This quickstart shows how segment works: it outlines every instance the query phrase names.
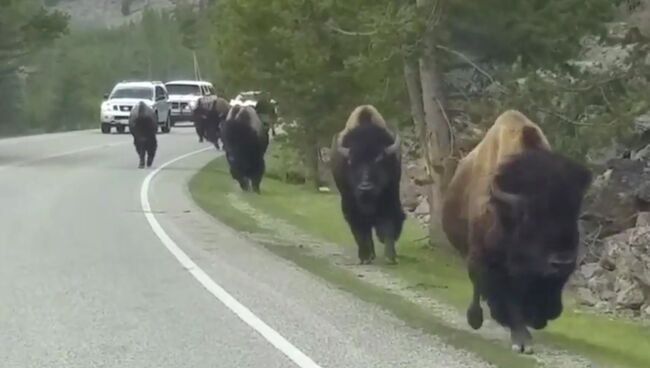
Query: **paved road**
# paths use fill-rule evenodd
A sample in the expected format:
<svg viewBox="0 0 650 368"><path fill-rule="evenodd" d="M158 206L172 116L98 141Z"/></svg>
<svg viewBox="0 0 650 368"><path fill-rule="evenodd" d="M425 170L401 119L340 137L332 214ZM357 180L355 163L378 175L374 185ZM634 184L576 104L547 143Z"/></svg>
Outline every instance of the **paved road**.
<svg viewBox="0 0 650 368"><path fill-rule="evenodd" d="M154 219L163 231L197 266L182 265L153 230L141 207L141 187L153 170L136 170L137 158L128 135L104 135L94 131L0 140L0 360L2 368L178 367L326 367L339 368L374 367L481 367L486 365L469 354L443 345L437 338L407 327L388 313L335 288L286 261L239 237L237 233L205 215L187 197L187 182L193 173L217 155L212 149L169 164L154 176L147 193ZM179 156L207 146L198 144L192 129L175 128L171 134L159 136L159 152L154 169ZM263 336L206 289L205 284L217 284L260 319L252 325L257 328L264 323L277 335ZM293 361L285 353L292 348L310 359ZM191 272L205 272L202 285Z"/></svg>

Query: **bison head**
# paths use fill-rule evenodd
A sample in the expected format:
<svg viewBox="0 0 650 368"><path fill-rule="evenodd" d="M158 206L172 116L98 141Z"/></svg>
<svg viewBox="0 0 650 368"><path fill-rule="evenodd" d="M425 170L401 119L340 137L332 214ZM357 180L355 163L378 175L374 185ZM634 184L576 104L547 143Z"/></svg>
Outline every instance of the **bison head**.
<svg viewBox="0 0 650 368"><path fill-rule="evenodd" d="M521 154L502 166L492 182L490 193L490 201L495 217L496 236L490 241L497 243L504 248L508 270L512 275L538 277L566 278L572 273L576 265L579 239L578 218L583 196L591 181L591 174L586 168L555 153L540 150Z"/></svg>
<svg viewBox="0 0 650 368"><path fill-rule="evenodd" d="M376 204L377 198L399 170L398 150L400 146L400 139L398 135L393 139L388 132L384 131L376 136L362 134L361 129L349 133L345 138L348 148L338 144L337 149L338 154L345 159L348 184L361 210L365 212L373 212Z"/></svg>

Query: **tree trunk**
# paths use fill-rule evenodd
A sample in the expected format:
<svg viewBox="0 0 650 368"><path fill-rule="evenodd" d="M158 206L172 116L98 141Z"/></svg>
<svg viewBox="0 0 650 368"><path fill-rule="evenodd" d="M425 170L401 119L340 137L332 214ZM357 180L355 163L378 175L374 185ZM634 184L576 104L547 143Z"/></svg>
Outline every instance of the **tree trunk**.
<svg viewBox="0 0 650 368"><path fill-rule="evenodd" d="M315 190L318 190L321 184L320 175L320 167L318 147L318 139L312 134L308 134L307 144L304 149L307 159L308 181L310 178Z"/></svg>
<svg viewBox="0 0 650 368"><path fill-rule="evenodd" d="M421 139L422 155L424 156L431 182L429 186L428 199L430 209L429 232L430 241L434 244L446 243L441 224L442 197L445 187L453 173L446 170L447 160L452 153L451 128L444 109L444 100L442 88L442 77L438 68L436 57L435 38L430 30L424 37L424 48L417 63L413 60L405 60L404 73L410 100L413 119ZM431 0L417 0L418 7L428 9L431 5Z"/></svg>

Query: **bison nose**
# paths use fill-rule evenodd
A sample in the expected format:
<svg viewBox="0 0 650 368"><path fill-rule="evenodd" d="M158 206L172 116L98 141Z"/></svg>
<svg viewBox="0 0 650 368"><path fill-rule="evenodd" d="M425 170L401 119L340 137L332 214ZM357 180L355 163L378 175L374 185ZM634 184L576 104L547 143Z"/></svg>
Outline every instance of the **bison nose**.
<svg viewBox="0 0 650 368"><path fill-rule="evenodd" d="M373 190L375 186L368 182L363 182L356 188L361 192L368 192Z"/></svg>

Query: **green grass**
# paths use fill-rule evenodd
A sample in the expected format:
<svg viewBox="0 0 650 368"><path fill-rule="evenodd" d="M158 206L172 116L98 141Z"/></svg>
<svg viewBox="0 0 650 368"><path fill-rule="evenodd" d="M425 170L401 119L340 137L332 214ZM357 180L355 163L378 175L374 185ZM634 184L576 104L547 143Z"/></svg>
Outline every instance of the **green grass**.
<svg viewBox="0 0 650 368"><path fill-rule="evenodd" d="M581 313L568 296L565 311L561 318L551 323L545 331L535 333L535 338L549 345L580 353L608 366L650 368L650 332L647 327L639 326L629 322L598 315ZM463 312L470 295L470 287L462 261L443 247L432 249L424 244L425 233L414 221L408 220L397 248L400 264L395 267L376 264L395 277L403 279L422 293L448 303ZM236 194L259 211L276 218L282 219L318 238L339 244L351 254L356 253L353 239L340 213L338 195L317 193L300 186L289 185L273 179L265 179L262 184L262 195ZM237 229L252 232L263 232L254 220L230 205L226 195L240 192L230 177L224 161L216 160L207 166L191 180L190 189L195 200L207 211L228 225ZM306 256L297 247L274 250L322 277L343 286L361 297L383 305L405 320L426 325L446 335L462 336L464 347L470 345L483 356L495 362L492 352L501 350L493 345L489 348L476 342L476 334L469 339L458 331L452 333L441 328L441 324L423 321L420 311L412 306L400 305L389 305L394 297L381 297L368 291L376 289L354 277L333 280L322 260L306 260ZM513 359L514 355L508 352L496 354ZM383 250L378 246L378 256ZM520 367L524 363L518 362L516 366Z"/></svg>

